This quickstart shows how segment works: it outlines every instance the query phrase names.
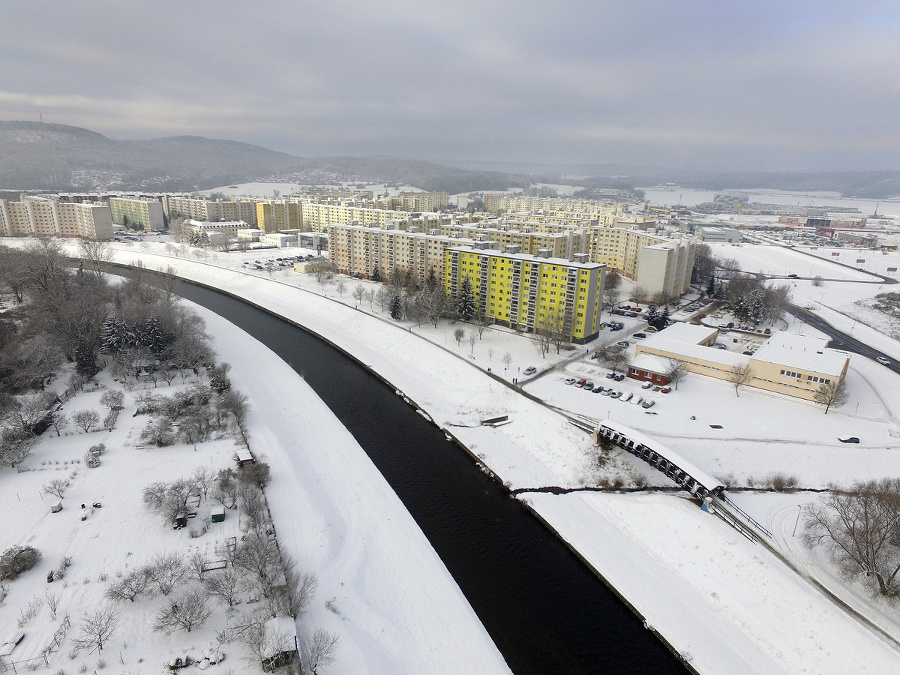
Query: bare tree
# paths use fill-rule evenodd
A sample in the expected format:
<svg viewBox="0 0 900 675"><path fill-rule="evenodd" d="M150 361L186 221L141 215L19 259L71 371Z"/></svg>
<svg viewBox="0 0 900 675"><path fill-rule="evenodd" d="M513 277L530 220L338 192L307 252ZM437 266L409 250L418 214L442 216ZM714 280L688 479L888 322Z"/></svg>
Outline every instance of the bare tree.
<svg viewBox="0 0 900 675"><path fill-rule="evenodd" d="M361 303L366 294L366 288L361 284L357 284L352 291L352 295L358 305Z"/></svg>
<svg viewBox="0 0 900 675"><path fill-rule="evenodd" d="M739 398L739 389L753 380L753 373L750 364L747 363L742 365L735 365L726 371L726 379L734 386L736 395Z"/></svg>
<svg viewBox="0 0 900 675"><path fill-rule="evenodd" d="M97 276L101 278L104 266L112 260L114 256L114 251L109 243L105 241L96 241L81 239L79 242L79 252L82 258L88 261Z"/></svg>
<svg viewBox="0 0 900 675"><path fill-rule="evenodd" d="M301 652L304 665L314 675L318 675L320 669L324 666L332 664L336 658L336 653L339 642L339 637L320 628L315 630L313 634L303 641Z"/></svg>
<svg viewBox="0 0 900 675"><path fill-rule="evenodd" d="M70 483L67 479L53 479L43 486L42 492L50 496L54 496L62 499Z"/></svg>
<svg viewBox="0 0 900 675"><path fill-rule="evenodd" d="M674 384L677 391L679 381L680 382L686 376L689 371L686 362L670 359L668 362L668 369L665 375L669 382Z"/></svg>
<svg viewBox="0 0 900 675"><path fill-rule="evenodd" d="M192 495L197 493L197 486L192 479L176 479L170 482L155 482L145 488L143 492L143 501L150 509L159 513L169 521L179 514L188 511L188 503Z"/></svg>
<svg viewBox="0 0 900 675"><path fill-rule="evenodd" d="M636 286L632 291L629 298L632 302L639 303L646 303L649 298L648 291L644 287L640 286Z"/></svg>
<svg viewBox="0 0 900 675"><path fill-rule="evenodd" d="M336 284L336 289L338 292L341 298L343 294L346 290L346 282L342 280Z"/></svg>
<svg viewBox="0 0 900 675"><path fill-rule="evenodd" d="M53 413L50 420L51 425L56 432L58 437L61 436L61 431L65 430L68 426L70 421L67 415L58 411Z"/></svg>
<svg viewBox="0 0 900 675"><path fill-rule="evenodd" d="M168 596L177 584L184 580L188 575L189 571L181 554L175 553L157 553L147 567L148 574L151 581L156 584L162 595Z"/></svg>
<svg viewBox="0 0 900 675"><path fill-rule="evenodd" d="M235 567L253 575L264 595L268 595L278 577L281 564L281 557L276 543L264 534L250 533L236 549L233 563Z"/></svg>
<svg viewBox="0 0 900 675"><path fill-rule="evenodd" d="M618 345L606 345L598 350L595 354L598 361L605 366L611 368L614 374L621 368L626 368L629 360L626 349Z"/></svg>
<svg viewBox="0 0 900 675"><path fill-rule="evenodd" d="M100 414L93 410L80 410L72 413L72 419L75 425L87 433L100 422Z"/></svg>
<svg viewBox="0 0 900 675"><path fill-rule="evenodd" d="M456 328L453 334L453 338L456 340L458 347L465 336L465 331L461 328Z"/></svg>
<svg viewBox="0 0 900 675"><path fill-rule="evenodd" d="M375 289L368 289L365 293L365 297L370 305L370 312L373 308L373 302L375 298L376 294Z"/></svg>
<svg viewBox="0 0 900 675"><path fill-rule="evenodd" d="M826 415L831 407L842 407L849 399L849 391L846 386L845 380L832 380L820 385L814 394L814 401L819 404L825 406L825 413Z"/></svg>
<svg viewBox="0 0 900 675"><path fill-rule="evenodd" d="M805 522L807 529L805 539L809 545L823 543L848 579L864 573L864 579L875 586L881 595L892 597L900 596L900 541L896 535L900 526L900 479L886 479L855 484L847 491L834 489L822 498L821 504L812 504L807 507Z"/></svg>
<svg viewBox="0 0 900 675"><path fill-rule="evenodd" d="M475 329L468 331L468 341L470 345L470 354L474 354L474 347L478 339L478 335Z"/></svg>
<svg viewBox="0 0 900 675"><path fill-rule="evenodd" d="M489 347L487 351L489 358L489 362L492 361L493 356L495 353L495 351L493 347Z"/></svg>
<svg viewBox="0 0 900 675"><path fill-rule="evenodd" d="M57 611L59 606L60 595L48 591L45 593L46 603L51 613L51 619L56 620Z"/></svg>
<svg viewBox="0 0 900 675"><path fill-rule="evenodd" d="M154 623L154 631L163 632L168 635L181 628L187 632L202 625L211 614L211 609L208 604L206 594L202 591L197 589L188 591L177 597L168 604L162 607L157 614Z"/></svg>
<svg viewBox="0 0 900 675"><path fill-rule="evenodd" d="M136 598L148 591L151 581L148 568L138 568L130 571L123 576L120 581L113 584L107 588L105 595L109 600L122 601L127 600L133 603Z"/></svg>
<svg viewBox="0 0 900 675"><path fill-rule="evenodd" d="M812 285L815 287L820 287L824 285L824 280L822 276L818 275L813 278Z"/></svg>
<svg viewBox="0 0 900 675"><path fill-rule="evenodd" d="M505 352L501 359L504 365L504 370L508 370L513 359L513 358L510 352Z"/></svg>
<svg viewBox="0 0 900 675"><path fill-rule="evenodd" d="M268 608L272 617L282 614L297 618L306 611L318 588L318 580L315 574L300 572L294 559L288 553L282 553L281 567L285 581L284 585L273 589L269 596Z"/></svg>
<svg viewBox="0 0 900 675"><path fill-rule="evenodd" d="M244 587L244 576L242 572L234 567L230 567L210 574L203 579L203 584L209 595L215 597L221 602L229 607L233 606L239 601L241 589Z"/></svg>
<svg viewBox="0 0 900 675"><path fill-rule="evenodd" d="M13 467L20 463L26 459L37 442L37 439L33 436L17 429L7 428L0 428L0 463Z"/></svg>
<svg viewBox="0 0 900 675"><path fill-rule="evenodd" d="M192 475L190 480L201 492L204 500L206 499L209 491L211 490L215 483L216 475L211 469L201 466L196 469Z"/></svg>
<svg viewBox="0 0 900 675"><path fill-rule="evenodd" d="M209 560L203 552L197 550L190 554L186 559L185 566L188 576L193 579L202 583L208 571Z"/></svg>
<svg viewBox="0 0 900 675"><path fill-rule="evenodd" d="M86 650L90 653L95 651L102 652L103 647L107 645L112 634L118 626L119 621L118 614L112 606L106 606L94 612L87 612L82 617L82 621L79 627L81 632L79 636L73 639L73 646L76 653Z"/></svg>
<svg viewBox="0 0 900 675"><path fill-rule="evenodd" d="M101 404L111 410L121 410L124 400L124 392L117 390L108 390L101 395L100 400Z"/></svg>
<svg viewBox="0 0 900 675"><path fill-rule="evenodd" d="M444 288L436 285L433 289L425 291L425 306L427 315L432 325L436 328L440 320L444 315L449 304L449 300Z"/></svg>

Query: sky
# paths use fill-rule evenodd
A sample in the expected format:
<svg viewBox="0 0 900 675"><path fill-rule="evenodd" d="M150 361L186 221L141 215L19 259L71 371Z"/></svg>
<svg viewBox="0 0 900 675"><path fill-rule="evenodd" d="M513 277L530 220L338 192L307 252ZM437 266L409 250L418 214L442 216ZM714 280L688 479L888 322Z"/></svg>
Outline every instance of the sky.
<svg viewBox="0 0 900 675"><path fill-rule="evenodd" d="M816 0L724 2L565 0L542 4L528 0L426 0L308 1L157 0L151 3L125 3L115 0L5 2L0 17L0 119L44 121L85 127L119 140L192 135L243 141L302 156L377 155L446 162L521 162L728 170L831 170L900 169L900 6L897 2Z"/></svg>

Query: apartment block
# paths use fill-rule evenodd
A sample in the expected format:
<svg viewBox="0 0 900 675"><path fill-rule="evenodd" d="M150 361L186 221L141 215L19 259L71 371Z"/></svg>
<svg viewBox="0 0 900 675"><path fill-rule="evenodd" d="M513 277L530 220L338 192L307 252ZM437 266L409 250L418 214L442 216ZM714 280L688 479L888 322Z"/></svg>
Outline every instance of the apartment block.
<svg viewBox="0 0 900 675"><path fill-rule="evenodd" d="M111 213L109 205L105 203L74 203L62 202L56 199L22 195L20 203L0 199L0 233L7 236L52 236L77 237L100 240L112 239L113 233Z"/></svg>
<svg viewBox="0 0 900 675"><path fill-rule="evenodd" d="M561 332L567 341L582 344L598 337L605 266L589 262L587 254L576 254L574 261L550 257L550 251L540 251L535 255L521 253L515 245L503 252L487 248L488 242L476 242L473 247L456 246L445 252L445 290L452 297L458 297L464 279L469 279L473 289L478 310L498 322L519 330Z"/></svg>
<svg viewBox="0 0 900 675"><path fill-rule="evenodd" d="M400 229L400 225L407 225L407 221L394 221L383 227L367 227L354 224L330 225L328 230L329 259L340 273L370 278L377 268L382 279L387 279L395 269L412 272L420 285L423 285L432 270L439 280L443 279L446 250L465 243L476 243L457 236L444 236L434 229L427 233L421 232L417 226L412 226L407 229Z"/></svg>
<svg viewBox="0 0 900 675"><path fill-rule="evenodd" d="M140 229L148 231L160 231L165 229L162 204L160 201L130 197L109 197L108 201L113 223L121 225L127 225L134 229Z"/></svg>
<svg viewBox="0 0 900 675"><path fill-rule="evenodd" d="M273 233L283 230L300 228L300 204L286 199L281 200L273 200L256 202L256 224L260 230L269 233Z"/></svg>
<svg viewBox="0 0 900 675"><path fill-rule="evenodd" d="M246 200L212 200L181 196L164 196L163 203L165 213L171 217L179 215L202 222L231 221L237 221L242 220L255 227L257 226L257 213L255 201Z"/></svg>

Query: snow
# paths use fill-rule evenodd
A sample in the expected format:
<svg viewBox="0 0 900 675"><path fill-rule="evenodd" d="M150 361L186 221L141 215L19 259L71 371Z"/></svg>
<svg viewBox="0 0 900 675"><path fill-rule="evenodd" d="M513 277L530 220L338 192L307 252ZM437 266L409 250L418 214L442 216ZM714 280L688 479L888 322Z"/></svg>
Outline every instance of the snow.
<svg viewBox="0 0 900 675"><path fill-rule="evenodd" d="M838 581L822 559L784 535L801 505L815 496L805 492L784 495L735 493L734 500L774 532L780 558L674 493L605 494L580 491L559 495L526 491L550 485L573 489L600 484L611 470L597 466L597 452L586 435L559 413L616 420L659 441L732 487L762 485L775 472L796 476L799 485L812 488L900 473L900 382L897 375L868 359L853 355L848 375L849 403L826 414L813 403L747 387L739 393L727 382L690 374L669 394L642 390L638 381L617 382L616 388L657 401L652 411L562 384L567 376L605 382L606 370L586 357L600 342L617 342L643 323L625 318L626 331L602 333L598 343L543 359L529 339L502 328L489 328L473 346L453 340L454 327L398 324L332 286L318 287L312 278L287 272L242 271L240 253L194 261L171 256L160 245L148 244L141 249L118 247L117 261L141 260L152 268L175 267L180 275L215 286L264 306L323 335L390 381L512 488L596 570L699 672L891 673L900 667L900 651L806 581L813 576L892 635L900 634L889 609L870 599L858 583ZM280 451L331 414L266 350L262 367L249 339L206 313L222 358L232 364L232 381L254 401L252 447L266 455L276 477L269 494L280 537L294 542L304 568L319 571L321 587L309 623L341 632L340 668L349 672L439 672L448 654L467 651L475 663L444 670L486 672L504 667L452 582L442 592L453 600L456 634L451 636L413 589L428 588L445 578L389 543L383 517L375 528L362 512L364 491L375 489L387 505L393 493L349 455L362 451L337 427L323 438L354 452L285 453ZM785 249L742 246L727 251L756 265L797 269L797 259L852 283L791 281L795 301L811 303L829 321L888 353L900 355L900 347L886 332L864 325L875 316L855 302L883 291L869 276ZM639 476L652 485L672 486L667 479L629 455L619 454L611 462L627 482ZM406 593L380 592L382 576L393 582L390 565L396 565L407 579ZM537 374L519 382L535 400L521 396L511 381L528 365L539 366ZM479 426L480 419L508 414L511 423L495 428ZM462 639L476 646L430 655L435 646L458 645ZM783 327L787 332L819 333L788 318ZM333 597L345 620L321 606L320 598ZM858 435L860 445L843 445L837 438ZM500 357L508 351L512 364L506 369ZM371 569L372 551L376 560L391 560ZM341 483L340 493L325 486Z"/></svg>

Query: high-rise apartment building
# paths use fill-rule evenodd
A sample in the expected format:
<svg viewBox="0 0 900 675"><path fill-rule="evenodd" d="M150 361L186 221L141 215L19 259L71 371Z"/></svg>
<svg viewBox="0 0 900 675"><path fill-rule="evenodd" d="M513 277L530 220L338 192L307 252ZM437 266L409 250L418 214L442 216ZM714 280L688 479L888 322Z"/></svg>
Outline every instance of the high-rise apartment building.
<svg viewBox="0 0 900 675"><path fill-rule="evenodd" d="M159 231L165 229L163 214L162 203L158 200L129 197L109 197L108 201L113 223L127 226L133 229L140 229L150 231Z"/></svg>
<svg viewBox="0 0 900 675"><path fill-rule="evenodd" d="M595 339L599 332L603 285L605 269L603 265L589 262L587 254L577 254L574 261L550 257L549 251L540 251L535 255L521 253L512 245L504 252L483 247L489 242L478 242L472 247L452 247L445 252L445 289L450 297L458 297L465 279L469 279L478 311L504 325L531 332L540 331L561 335L565 340L581 344Z"/></svg>
<svg viewBox="0 0 900 675"><path fill-rule="evenodd" d="M113 233L111 213L109 205L105 203L76 203L62 202L55 199L22 195L20 203L0 199L0 233L9 236L50 236L77 237L100 240L112 239Z"/></svg>

